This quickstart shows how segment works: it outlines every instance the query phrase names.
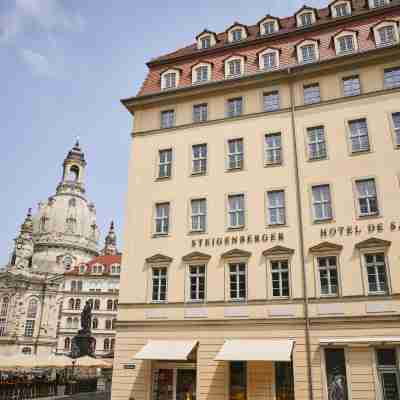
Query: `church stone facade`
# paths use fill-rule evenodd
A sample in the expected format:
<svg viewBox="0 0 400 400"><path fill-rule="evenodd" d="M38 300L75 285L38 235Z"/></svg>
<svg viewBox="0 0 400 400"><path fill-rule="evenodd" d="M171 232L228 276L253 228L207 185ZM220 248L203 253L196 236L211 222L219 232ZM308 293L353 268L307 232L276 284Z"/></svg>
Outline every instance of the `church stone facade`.
<svg viewBox="0 0 400 400"><path fill-rule="evenodd" d="M48 354L56 351L64 307L65 283L66 275L77 266L86 264L100 255L99 246L100 233L96 221L96 208L86 197L85 178L86 160L78 141L68 153L63 163L62 177L54 195L50 196L46 201L40 202L36 214L30 209L20 229L9 261L0 274L0 356L19 353L34 354Z"/></svg>

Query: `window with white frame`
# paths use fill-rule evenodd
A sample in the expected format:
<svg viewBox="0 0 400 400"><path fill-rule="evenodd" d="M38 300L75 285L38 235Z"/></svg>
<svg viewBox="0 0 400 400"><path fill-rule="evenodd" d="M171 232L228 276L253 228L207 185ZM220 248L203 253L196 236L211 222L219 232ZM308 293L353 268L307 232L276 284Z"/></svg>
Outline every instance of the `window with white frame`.
<svg viewBox="0 0 400 400"><path fill-rule="evenodd" d="M204 144L197 144L192 146L192 174L205 174L207 171L207 144L203 143Z"/></svg>
<svg viewBox="0 0 400 400"><path fill-rule="evenodd" d="M200 199L195 199L191 200L191 231L196 232L206 232L207 214L207 203L205 197Z"/></svg>
<svg viewBox="0 0 400 400"><path fill-rule="evenodd" d="M264 143L265 161L265 165L276 165L282 163L282 144L281 133L273 133L271 134L266 134Z"/></svg>
<svg viewBox="0 0 400 400"><path fill-rule="evenodd" d="M202 103L204 104L197 104L193 106L193 122L198 123L207 121L208 117L208 104L206 103Z"/></svg>
<svg viewBox="0 0 400 400"><path fill-rule="evenodd" d="M351 13L351 7L349 3L347 2L343 3L340 3L336 5L333 6L334 14L335 17L342 17L349 16Z"/></svg>
<svg viewBox="0 0 400 400"><path fill-rule="evenodd" d="M289 297L290 290L289 289L289 262L286 258L285 260L270 260L271 268L272 297Z"/></svg>
<svg viewBox="0 0 400 400"><path fill-rule="evenodd" d="M169 128L174 127L175 123L175 111L173 110L165 110L161 112L161 128Z"/></svg>
<svg viewBox="0 0 400 400"><path fill-rule="evenodd" d="M330 187L326 184L322 185L317 185L312 187L312 201L313 215L314 221L319 221L328 220L332 219L332 209Z"/></svg>
<svg viewBox="0 0 400 400"><path fill-rule="evenodd" d="M155 234L163 235L164 234L168 234L169 232L169 223L170 203L165 202L167 203L157 203L155 207Z"/></svg>
<svg viewBox="0 0 400 400"><path fill-rule="evenodd" d="M171 177L172 169L172 149L163 149L159 151L158 173L158 178L167 178Z"/></svg>
<svg viewBox="0 0 400 400"><path fill-rule="evenodd" d="M355 49L355 35L351 34L346 34L348 35L344 35L337 38L337 54L344 54L351 53L356 50Z"/></svg>
<svg viewBox="0 0 400 400"><path fill-rule="evenodd" d="M275 190L267 192L267 198L268 220L268 225L284 225L286 221L285 202L285 194L283 190Z"/></svg>
<svg viewBox="0 0 400 400"><path fill-rule="evenodd" d="M231 40L234 42L241 41L243 38L243 32L241 28L237 28L239 29L235 29L231 30L230 35L231 33Z"/></svg>
<svg viewBox="0 0 400 400"><path fill-rule="evenodd" d="M396 113L392 113L392 120L394 132L395 145L398 147L400 146L400 112L394 112Z"/></svg>
<svg viewBox="0 0 400 400"><path fill-rule="evenodd" d="M277 30L277 21L273 20L269 20L271 21L265 21L265 22L261 24L262 28L261 34L264 35L269 35L275 33Z"/></svg>
<svg viewBox="0 0 400 400"><path fill-rule="evenodd" d="M227 116L230 117L234 117L242 115L243 111L243 100L242 96L237 98L229 99L227 102Z"/></svg>
<svg viewBox="0 0 400 400"><path fill-rule="evenodd" d="M200 39L201 47L203 49L209 49L211 46L211 36L206 36Z"/></svg>
<svg viewBox="0 0 400 400"><path fill-rule="evenodd" d="M210 77L209 76L210 67L207 65L202 65L195 68L194 75L194 83L200 83L209 81Z"/></svg>
<svg viewBox="0 0 400 400"><path fill-rule="evenodd" d="M356 186L359 212L359 216L366 216L375 215L379 213L378 202L375 181L372 177L371 179L366 179L356 180Z"/></svg>
<svg viewBox="0 0 400 400"><path fill-rule="evenodd" d="M384 88L387 89L398 87L400 87L400 67L397 67L393 68L389 68L384 70Z"/></svg>
<svg viewBox="0 0 400 400"><path fill-rule="evenodd" d="M318 58L316 44L314 43L309 43L311 44L306 44L300 47L300 62L305 63L311 63L317 61Z"/></svg>
<svg viewBox="0 0 400 400"><path fill-rule="evenodd" d="M338 279L337 260L337 256L325 256L323 257L318 257L317 260L319 276L320 286L320 290L321 296L338 296Z"/></svg>
<svg viewBox="0 0 400 400"><path fill-rule="evenodd" d="M279 51L277 50L266 50L260 54L260 65L261 69L267 70L271 70L275 69L279 67Z"/></svg>
<svg viewBox="0 0 400 400"><path fill-rule="evenodd" d="M370 146L368 130L367 121L365 118L349 121L350 138L351 152L354 153L369 151L370 150Z"/></svg>
<svg viewBox="0 0 400 400"><path fill-rule="evenodd" d="M25 321L25 325L24 336L27 337L33 337L33 335L35 327L35 320L33 319L29 319Z"/></svg>
<svg viewBox="0 0 400 400"><path fill-rule="evenodd" d="M162 75L162 89L169 89L176 88L177 86L177 77L178 73L176 72L167 72Z"/></svg>
<svg viewBox="0 0 400 400"><path fill-rule="evenodd" d="M243 140L242 138L238 138L236 139L232 139L228 140L228 163L227 168L230 170L238 169L242 169L243 167L244 154L243 147Z"/></svg>
<svg viewBox="0 0 400 400"><path fill-rule="evenodd" d="M152 267L152 302L166 302L167 284L167 267Z"/></svg>
<svg viewBox="0 0 400 400"><path fill-rule="evenodd" d="M387 25L382 27L378 29L379 42L379 46L386 46L395 44L397 42L397 38L396 31L397 28L395 24L390 24L392 25Z"/></svg>
<svg viewBox="0 0 400 400"><path fill-rule="evenodd" d="M246 268L246 263L229 263L229 276L230 300L235 301L241 301L245 300L247 295Z"/></svg>
<svg viewBox="0 0 400 400"><path fill-rule="evenodd" d="M384 253L369 253L364 255L365 265L367 273L368 290L369 294L386 294L388 291L388 286L386 266Z"/></svg>
<svg viewBox="0 0 400 400"><path fill-rule="evenodd" d="M307 128L308 150L308 156L309 160L319 160L326 159L327 157L325 131L323 126L318 126L314 127Z"/></svg>
<svg viewBox="0 0 400 400"><path fill-rule="evenodd" d="M190 287L189 296L190 301L205 301L205 265L189 265L189 283Z"/></svg>
<svg viewBox="0 0 400 400"><path fill-rule="evenodd" d="M233 77L242 75L243 71L242 70L243 60L240 58L235 58L237 59L232 59L227 61L226 64L226 76L229 77Z"/></svg>
<svg viewBox="0 0 400 400"><path fill-rule="evenodd" d="M305 26L312 25L314 19L313 17L313 13L311 12L306 12L299 15L300 26Z"/></svg>
<svg viewBox="0 0 400 400"><path fill-rule="evenodd" d="M245 215L244 194L237 194L233 195L228 195L228 228L240 228L244 227L245 223Z"/></svg>
<svg viewBox="0 0 400 400"><path fill-rule="evenodd" d="M279 91L272 91L263 94L263 105L264 111L269 112L275 111L280 109L280 98Z"/></svg>
<svg viewBox="0 0 400 400"><path fill-rule="evenodd" d="M312 83L314 84L304 85L303 88L304 104L312 104L319 103L321 100L320 87L318 83Z"/></svg>
<svg viewBox="0 0 400 400"><path fill-rule="evenodd" d="M361 87L360 78L357 74L352 76L345 77L342 79L343 87L343 95L347 97L349 96L353 96L360 95L361 93Z"/></svg>
<svg viewBox="0 0 400 400"><path fill-rule="evenodd" d="M384 6L390 3L390 0L369 0L369 4L370 8L379 8Z"/></svg>

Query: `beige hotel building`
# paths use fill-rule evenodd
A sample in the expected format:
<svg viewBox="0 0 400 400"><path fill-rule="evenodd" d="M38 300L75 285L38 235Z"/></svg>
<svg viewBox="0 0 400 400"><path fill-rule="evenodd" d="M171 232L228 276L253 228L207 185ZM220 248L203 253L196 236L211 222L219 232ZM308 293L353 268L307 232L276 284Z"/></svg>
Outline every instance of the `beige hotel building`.
<svg viewBox="0 0 400 400"><path fill-rule="evenodd" d="M399 42L400 2L386 0L336 0L320 10L305 6L287 18L267 15L249 27L236 21L222 33L204 30L195 37L193 44L148 62L149 72L137 96L121 101L134 118L120 290L112 400L362 400L400 400L400 310L400 47Z"/></svg>

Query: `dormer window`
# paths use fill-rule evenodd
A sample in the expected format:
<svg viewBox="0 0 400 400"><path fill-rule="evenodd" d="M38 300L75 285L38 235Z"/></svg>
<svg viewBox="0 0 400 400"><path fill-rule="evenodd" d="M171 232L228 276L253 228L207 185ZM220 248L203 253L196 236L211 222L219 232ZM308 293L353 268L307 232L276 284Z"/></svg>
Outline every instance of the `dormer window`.
<svg viewBox="0 0 400 400"><path fill-rule="evenodd" d="M203 50L208 49L214 46L216 46L215 45L217 41L217 37L215 33L208 30L204 30L196 37L197 43L197 47L199 50Z"/></svg>
<svg viewBox="0 0 400 400"><path fill-rule="evenodd" d="M192 84L197 84L206 82L210 80L211 78L212 65L209 63L199 63L201 64L196 64L192 69Z"/></svg>
<svg viewBox="0 0 400 400"><path fill-rule="evenodd" d="M96 265L93 265L92 270L93 274L101 274L103 270L102 265L98 264L94 264Z"/></svg>
<svg viewBox="0 0 400 400"><path fill-rule="evenodd" d="M231 31L232 39L232 41L241 41L242 39L242 30L240 29L235 29Z"/></svg>
<svg viewBox="0 0 400 400"><path fill-rule="evenodd" d="M380 47L389 46L393 45L399 42L399 35L397 23L394 21L384 21L376 25L373 29L376 46Z"/></svg>
<svg viewBox="0 0 400 400"><path fill-rule="evenodd" d="M225 76L226 78L230 78L237 77L243 75L244 71L244 57L236 57L235 56L228 58L225 62Z"/></svg>
<svg viewBox="0 0 400 400"><path fill-rule="evenodd" d="M299 63L304 63L302 64L311 63L318 61L319 57L318 42L314 40L306 40L297 45L297 55Z"/></svg>
<svg viewBox="0 0 400 400"><path fill-rule="evenodd" d="M334 36L335 45L336 53L337 55L341 55L345 54L352 53L358 50L357 33L353 31L343 31L338 34Z"/></svg>
<svg viewBox="0 0 400 400"><path fill-rule="evenodd" d="M270 35L278 31L279 29L279 19L276 18L269 15L268 15L258 22L259 30L261 36L266 35Z"/></svg>
<svg viewBox="0 0 400 400"><path fill-rule="evenodd" d="M114 274L120 274L120 265L118 264L113 264L111 267L111 273Z"/></svg>
<svg viewBox="0 0 400 400"><path fill-rule="evenodd" d="M304 6L295 14L296 16L296 24L298 28L302 27L306 27L311 25L315 23L317 18L315 9L308 7Z"/></svg>
<svg viewBox="0 0 400 400"><path fill-rule="evenodd" d="M278 49L274 49L270 48L272 49L267 49L260 53L259 56L259 63L260 69L265 70L271 70L275 69L279 67L279 51Z"/></svg>
<svg viewBox="0 0 400 400"><path fill-rule="evenodd" d="M268 21L263 24L263 34L267 35L272 34L275 32L276 32L276 22L274 21Z"/></svg>
<svg viewBox="0 0 400 400"><path fill-rule="evenodd" d="M378 8L383 7L391 2L389 1L391 0L368 0L369 2L369 7L372 8Z"/></svg>
<svg viewBox="0 0 400 400"><path fill-rule="evenodd" d="M162 90L173 89L177 87L179 83L179 79L180 71L178 70L172 69L166 71L162 73L161 78L161 88Z"/></svg>
<svg viewBox="0 0 400 400"><path fill-rule="evenodd" d="M227 32L227 36L228 42L232 43L233 42L237 42L243 40L247 38L247 27L237 22L236 22L225 32Z"/></svg>
<svg viewBox="0 0 400 400"><path fill-rule="evenodd" d="M312 25L313 21L312 17L312 13L310 11L309 13L305 13L300 15L301 26L305 26Z"/></svg>
<svg viewBox="0 0 400 400"><path fill-rule="evenodd" d="M330 12L332 17L334 18L341 17L345 17L351 15L352 9L351 2L347 0L336 0L331 3L329 7L330 7Z"/></svg>
<svg viewBox="0 0 400 400"><path fill-rule="evenodd" d="M201 48L204 49L209 49L211 46L211 37L209 36L207 36L201 39Z"/></svg>

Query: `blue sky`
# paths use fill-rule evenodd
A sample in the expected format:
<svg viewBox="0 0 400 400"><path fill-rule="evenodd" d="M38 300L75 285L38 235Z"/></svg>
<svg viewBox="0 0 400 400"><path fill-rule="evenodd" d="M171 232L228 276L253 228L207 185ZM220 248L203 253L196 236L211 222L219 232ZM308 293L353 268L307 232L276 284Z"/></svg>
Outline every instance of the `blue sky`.
<svg viewBox="0 0 400 400"><path fill-rule="evenodd" d="M6 263L15 237L29 207L36 208L38 202L53 194L60 179L62 161L78 135L87 158L86 185L88 198L96 204L98 223L104 236L110 220L114 219L118 230L120 246L126 193L131 121L130 116L118 100L136 94L147 72L145 62L152 58L192 43L196 34L206 28L220 32L237 20L245 24L253 24L267 13L279 16L291 15L305 3L299 0L270 1L252 0L247 1L207 0L196 2L177 0L162 1L114 0L0 0L0 56L1 64L0 87L1 144L0 173L2 188L0 199L0 265ZM310 0L307 5L320 7L326 5L328 1Z"/></svg>

